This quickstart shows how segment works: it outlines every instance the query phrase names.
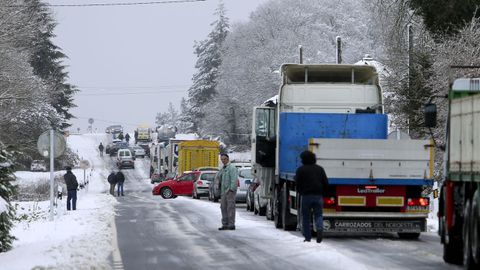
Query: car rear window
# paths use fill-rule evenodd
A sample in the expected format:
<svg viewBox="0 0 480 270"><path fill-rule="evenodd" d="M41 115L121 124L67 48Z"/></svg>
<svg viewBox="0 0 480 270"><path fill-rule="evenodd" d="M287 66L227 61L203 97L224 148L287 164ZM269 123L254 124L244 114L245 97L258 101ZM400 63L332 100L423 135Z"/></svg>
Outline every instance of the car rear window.
<svg viewBox="0 0 480 270"><path fill-rule="evenodd" d="M203 173L200 178L201 180L212 181L214 180L216 173Z"/></svg>

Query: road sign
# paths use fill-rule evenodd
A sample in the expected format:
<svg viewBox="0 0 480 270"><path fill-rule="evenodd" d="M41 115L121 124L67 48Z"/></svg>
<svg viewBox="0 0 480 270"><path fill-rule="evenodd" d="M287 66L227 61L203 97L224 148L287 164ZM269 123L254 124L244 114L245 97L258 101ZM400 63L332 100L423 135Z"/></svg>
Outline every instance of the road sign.
<svg viewBox="0 0 480 270"><path fill-rule="evenodd" d="M88 160L81 160L79 166L80 164L80 168L85 170L89 168L90 166L90 164Z"/></svg>
<svg viewBox="0 0 480 270"><path fill-rule="evenodd" d="M49 156L50 148L50 131L44 131L39 137L37 143L37 148L39 152L42 156L48 157ZM52 155L56 158L60 156L65 152L66 148L66 143L64 138L61 133L55 132L54 133L54 155Z"/></svg>
<svg viewBox="0 0 480 270"><path fill-rule="evenodd" d="M94 119L93 118L89 118L88 121L88 122L90 125L94 123Z"/></svg>

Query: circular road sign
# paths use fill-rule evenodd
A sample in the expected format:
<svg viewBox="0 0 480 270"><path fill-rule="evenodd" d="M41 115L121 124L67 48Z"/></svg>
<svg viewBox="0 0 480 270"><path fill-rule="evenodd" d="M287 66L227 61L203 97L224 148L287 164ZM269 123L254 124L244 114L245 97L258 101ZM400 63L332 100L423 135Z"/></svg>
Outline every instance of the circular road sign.
<svg viewBox="0 0 480 270"><path fill-rule="evenodd" d="M88 121L88 122L90 125L94 123L94 119L93 118L89 118Z"/></svg>
<svg viewBox="0 0 480 270"><path fill-rule="evenodd" d="M80 164L80 168L85 170L89 168L90 166L90 164L88 160L81 160L79 166Z"/></svg>
<svg viewBox="0 0 480 270"><path fill-rule="evenodd" d="M50 130L43 132L39 137L37 143L37 148L40 154L45 157L49 156L50 148ZM56 132L54 132L54 157L56 158L60 156L65 152L66 148L66 143L64 138L60 133Z"/></svg>

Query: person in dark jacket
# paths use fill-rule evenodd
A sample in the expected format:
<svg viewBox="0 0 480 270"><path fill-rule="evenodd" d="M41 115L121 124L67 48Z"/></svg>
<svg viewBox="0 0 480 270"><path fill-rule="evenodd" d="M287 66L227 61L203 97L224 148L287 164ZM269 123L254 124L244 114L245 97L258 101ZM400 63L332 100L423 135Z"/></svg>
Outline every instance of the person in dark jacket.
<svg viewBox="0 0 480 270"><path fill-rule="evenodd" d="M100 154L100 156L103 156L103 153L104 147L101 141L100 144L98 147Z"/></svg>
<svg viewBox="0 0 480 270"><path fill-rule="evenodd" d="M115 177L117 185L117 196L124 196L124 191L123 186L125 179L125 177L121 170L117 172Z"/></svg>
<svg viewBox="0 0 480 270"><path fill-rule="evenodd" d="M107 179L107 180L110 185L110 193L113 197L114 196L115 190L116 180L116 176L114 171L112 171L109 175Z"/></svg>
<svg viewBox="0 0 480 270"><path fill-rule="evenodd" d="M130 135L128 133L125 135L125 139L128 144L130 137Z"/></svg>
<svg viewBox="0 0 480 270"><path fill-rule="evenodd" d="M297 190L301 197L302 228L302 232L305 238L304 242L310 242L312 236L311 233L311 212L313 209L315 223L317 230L317 243L321 242L323 238L323 197L328 187L328 179L324 170L322 167L316 164L316 155L310 151L305 151L300 154L300 158L303 165L296 170L295 180L297 185Z"/></svg>
<svg viewBox="0 0 480 270"><path fill-rule="evenodd" d="M78 183L76 177L72 172L72 168L70 167L66 167L67 172L64 176L64 180L66 184L67 188L67 210L76 210L77 193Z"/></svg>

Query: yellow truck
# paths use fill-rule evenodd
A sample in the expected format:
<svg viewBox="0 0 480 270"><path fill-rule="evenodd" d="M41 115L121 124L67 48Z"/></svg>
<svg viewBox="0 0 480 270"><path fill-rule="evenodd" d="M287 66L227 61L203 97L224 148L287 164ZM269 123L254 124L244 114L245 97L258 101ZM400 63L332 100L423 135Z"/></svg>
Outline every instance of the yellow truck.
<svg viewBox="0 0 480 270"><path fill-rule="evenodd" d="M220 147L219 142L215 141L203 140L190 140L179 143L178 156L178 167L177 174L179 175L186 171L193 170L200 167L218 167L219 153Z"/></svg>

